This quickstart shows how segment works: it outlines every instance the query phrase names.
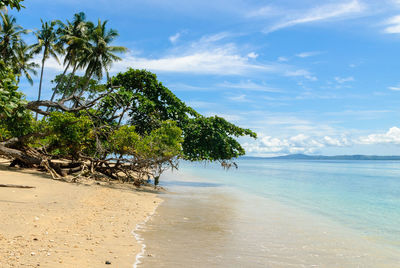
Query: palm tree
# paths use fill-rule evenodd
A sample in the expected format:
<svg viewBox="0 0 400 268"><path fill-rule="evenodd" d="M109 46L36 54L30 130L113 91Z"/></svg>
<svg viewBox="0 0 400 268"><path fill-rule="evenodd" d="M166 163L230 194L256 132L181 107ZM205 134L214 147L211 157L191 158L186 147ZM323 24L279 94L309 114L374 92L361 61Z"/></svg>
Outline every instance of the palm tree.
<svg viewBox="0 0 400 268"><path fill-rule="evenodd" d="M59 28L57 32L59 36L59 40L58 45L61 46L67 45L65 49L66 53L64 60L65 69L60 80L61 81L63 80L69 67L73 66L71 78L75 75L75 73L79 66L79 59L81 56L83 51L87 49L87 47L89 40L89 33L91 28L93 28L93 24L91 22L87 22L85 13L82 12L74 14L72 22L69 21L65 24L60 21L56 22L59 24ZM59 82L55 88L51 98L52 102L57 92L59 86ZM68 88L73 80L69 79L68 83L66 88Z"/></svg>
<svg viewBox="0 0 400 268"><path fill-rule="evenodd" d="M109 73L108 71L111 66L113 62L121 60L122 59L113 53L119 53L126 52L127 48L120 46L110 46L110 43L119 35L117 31L112 29L107 30L106 27L107 21L102 22L99 19L97 26L93 28L90 37L90 43L88 48L85 52L80 65L82 68L85 65L87 65L85 75L86 84L82 90L85 90L93 76L100 80L103 78L103 71L105 72L108 80L109 80Z"/></svg>
<svg viewBox="0 0 400 268"><path fill-rule="evenodd" d="M0 15L2 20L0 24L0 55L5 61L9 61L15 57L15 52L17 47L21 42L21 36L28 33L28 30L25 30L20 26L16 24L16 18L7 14L0 13Z"/></svg>
<svg viewBox="0 0 400 268"><path fill-rule="evenodd" d="M32 75L37 75L37 71L35 69L39 67L38 63L33 62L33 56L30 52L31 47L27 45L23 42L21 42L18 46L16 50L13 67L14 65L15 72L20 74L20 75L24 75L30 84L33 85L33 81L31 76L30 73L34 74ZM18 83L20 79L20 76L18 78Z"/></svg>
<svg viewBox="0 0 400 268"><path fill-rule="evenodd" d="M37 54L41 53L43 49L43 53L41 67L41 72L39 85L38 98L38 102L41 97L41 92L43 76L43 73L45 62L50 56L56 59L57 62L59 62L57 55L58 53L62 53L62 48L56 44L57 40L57 36L55 31L56 21L51 21L50 23L41 21L42 23L42 28L35 33L38 41L36 44L32 45L32 53ZM38 115L36 112L36 120Z"/></svg>

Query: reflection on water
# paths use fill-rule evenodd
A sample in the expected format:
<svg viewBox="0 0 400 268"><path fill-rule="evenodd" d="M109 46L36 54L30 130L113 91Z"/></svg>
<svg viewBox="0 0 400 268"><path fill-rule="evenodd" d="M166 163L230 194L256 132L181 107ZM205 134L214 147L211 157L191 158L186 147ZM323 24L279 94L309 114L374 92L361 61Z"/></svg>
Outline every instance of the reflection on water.
<svg viewBox="0 0 400 268"><path fill-rule="evenodd" d="M147 246L145 257L140 267L283 267L400 267L400 250L395 247L388 247L375 237L375 233L358 232L337 221L331 220L334 210L327 207L327 217L319 212L327 204L325 200L314 199L315 213L302 203L298 205L294 204L298 196L288 190L285 194L292 194L293 205L247 191L242 191L239 182L243 184L243 188L247 187L244 182L254 178L244 177L239 181L232 175L232 187L227 180L217 178L216 173L204 181L197 183L195 177L183 172L174 174L169 178L164 178L164 184L171 192L162 196L166 200L159 208L156 215L150 220L141 234ZM280 183L295 187L281 178L270 178L268 183L273 194L283 190L274 185ZM320 191L323 184L313 182L312 189ZM305 186L296 188L305 197ZM311 185L313 177L309 176L306 183ZM268 188L262 189L258 181L259 189L253 189L266 192ZM329 181L329 187L334 187L333 182ZM310 196L306 201L311 204L312 200ZM326 195L334 193L325 191ZM276 172L271 168L268 172ZM230 177L231 173L223 173ZM285 173L289 169L282 169ZM344 201L339 200L337 205ZM333 208L336 204L330 204Z"/></svg>
<svg viewBox="0 0 400 268"><path fill-rule="evenodd" d="M195 187L219 187L224 185L220 183L201 182L191 181L179 181L173 180L171 181L165 181L161 184L164 186L168 188L174 186L178 186Z"/></svg>

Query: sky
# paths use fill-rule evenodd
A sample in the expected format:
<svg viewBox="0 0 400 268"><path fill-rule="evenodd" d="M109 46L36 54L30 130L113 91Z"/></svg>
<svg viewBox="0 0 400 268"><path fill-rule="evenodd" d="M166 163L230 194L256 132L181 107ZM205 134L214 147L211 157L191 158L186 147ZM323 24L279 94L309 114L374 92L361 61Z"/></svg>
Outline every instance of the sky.
<svg viewBox="0 0 400 268"><path fill-rule="evenodd" d="M248 155L257 156L269 156L299 153L332 155L345 154L400 155L400 0L339 0L335 1L295 0L215 0L211 1L185 0L112 0L25 0L25 10L11 12L23 27L34 30L40 27L40 20L71 20L74 13L84 11L90 21L108 20L108 26L118 31L120 35L114 44L127 47L129 52L121 56L123 60L114 64L111 69L112 74L125 71L129 67L149 70L157 74L158 79L186 103L207 116L218 115L240 126L254 130L258 135L257 139L239 138ZM54 60L50 60L45 64L44 97L50 97L53 77L62 72L63 67ZM19 85L30 101L37 98L38 78L32 88L25 80ZM28 44L34 42L34 36L30 35L26 37Z"/></svg>

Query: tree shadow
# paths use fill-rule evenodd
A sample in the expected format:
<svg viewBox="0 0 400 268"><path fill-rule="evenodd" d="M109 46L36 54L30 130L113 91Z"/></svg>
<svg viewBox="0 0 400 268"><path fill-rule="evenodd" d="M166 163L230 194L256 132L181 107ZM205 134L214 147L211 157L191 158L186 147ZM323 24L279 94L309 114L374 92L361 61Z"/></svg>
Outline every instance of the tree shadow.
<svg viewBox="0 0 400 268"><path fill-rule="evenodd" d="M131 184L126 183L122 183L110 181L104 182L106 181L99 181L93 180L91 184L86 183L77 181L75 182L67 180L62 179L58 180L53 179L50 175L44 172L34 169L27 168L9 167L10 161L0 158L0 171L4 171L11 172L17 174L28 174L39 178L74 184L81 186L85 186L90 187L95 186L108 188L125 191L138 192L145 192L149 193L158 194L166 190L161 187L154 188L154 186L147 185L139 187L139 188Z"/></svg>

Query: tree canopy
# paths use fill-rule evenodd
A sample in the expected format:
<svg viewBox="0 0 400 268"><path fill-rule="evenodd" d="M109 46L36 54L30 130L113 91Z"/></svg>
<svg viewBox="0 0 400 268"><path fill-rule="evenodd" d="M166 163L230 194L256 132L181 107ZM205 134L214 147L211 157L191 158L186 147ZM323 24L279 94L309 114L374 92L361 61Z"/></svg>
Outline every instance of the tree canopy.
<svg viewBox="0 0 400 268"><path fill-rule="evenodd" d="M15 60L0 63L0 154L13 160L11 165L40 168L48 172L55 178L61 178L67 175L114 179L132 182L138 186L153 177L156 184L162 172L168 168L176 168L180 159L192 161L218 161L225 167L231 165L234 159L246 153L236 138L243 136L257 137L251 130L239 127L218 116L206 117L189 107L158 80L156 75L146 70L140 70L131 68L112 77L108 74L113 63L121 59L117 54L125 52L127 48L111 45L118 34L116 30L107 28L107 22L99 20L97 24L87 21L84 13L74 14L73 20L65 23L60 21L42 22L42 29L36 32L37 44L27 46L21 37L28 32L16 24L15 18L2 14L4 23L12 22L13 26L6 31L0 31L0 52L15 55ZM38 65L30 61L32 55L42 53L41 76L43 75L45 60L51 55L56 58L60 55L64 57L64 71L53 79L53 94L50 100L40 99L41 81L38 101L27 101L17 86L22 74L30 79L30 73L35 74ZM78 69L83 70L84 76L75 75ZM33 113L38 113L40 117L33 118Z"/></svg>
<svg viewBox="0 0 400 268"><path fill-rule="evenodd" d="M25 0L0 0L0 9L8 7L13 8L17 8L15 9L19 10L24 7L21 3L22 2Z"/></svg>

